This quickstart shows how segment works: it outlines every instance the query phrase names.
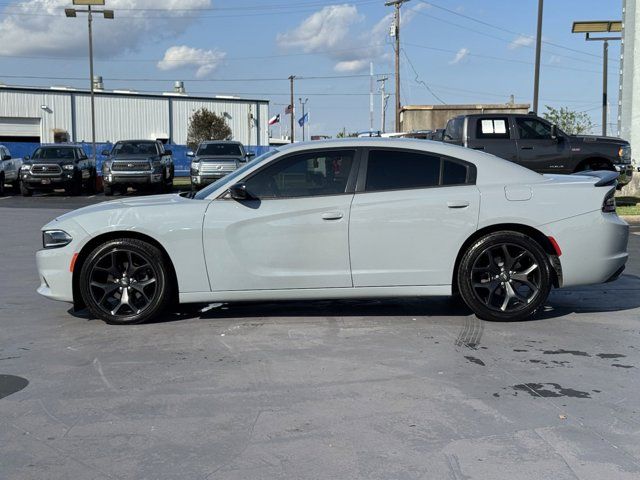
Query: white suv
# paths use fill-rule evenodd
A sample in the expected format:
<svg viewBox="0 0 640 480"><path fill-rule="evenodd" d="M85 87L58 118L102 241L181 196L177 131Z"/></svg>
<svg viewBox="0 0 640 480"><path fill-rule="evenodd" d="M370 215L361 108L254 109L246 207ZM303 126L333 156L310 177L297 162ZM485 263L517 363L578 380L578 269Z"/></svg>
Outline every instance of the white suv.
<svg viewBox="0 0 640 480"><path fill-rule="evenodd" d="M19 172L22 162L20 159L13 159L8 149L4 146L0 144L0 196L5 195L5 184L11 184L15 191L17 191L19 187Z"/></svg>

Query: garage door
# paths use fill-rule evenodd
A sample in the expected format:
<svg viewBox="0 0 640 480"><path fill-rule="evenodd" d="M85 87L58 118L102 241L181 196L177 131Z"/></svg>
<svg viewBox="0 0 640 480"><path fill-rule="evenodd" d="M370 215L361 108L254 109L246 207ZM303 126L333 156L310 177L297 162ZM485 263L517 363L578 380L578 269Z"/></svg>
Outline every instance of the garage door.
<svg viewBox="0 0 640 480"><path fill-rule="evenodd" d="M0 142L18 141L27 142L40 142L40 122L41 122L40 118L6 117L0 117Z"/></svg>

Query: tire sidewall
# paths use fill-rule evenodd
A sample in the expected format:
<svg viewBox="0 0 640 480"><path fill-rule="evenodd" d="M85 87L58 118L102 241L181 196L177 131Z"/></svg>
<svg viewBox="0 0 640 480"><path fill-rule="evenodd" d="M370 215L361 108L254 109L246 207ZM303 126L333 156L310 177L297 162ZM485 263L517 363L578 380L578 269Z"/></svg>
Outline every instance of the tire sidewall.
<svg viewBox="0 0 640 480"><path fill-rule="evenodd" d="M493 233L479 239L471 245L461 259L457 279L460 293L467 306L473 310L479 318L494 321L520 321L530 319L543 306L549 295L552 284L551 266L547 254L537 242L527 235L517 232L502 231ZM540 289L533 301L525 308L516 312L499 312L488 308L476 297L472 287L469 272L477 259L487 248L493 245L497 245L507 243L517 245L527 249L535 258L541 271L541 282Z"/></svg>
<svg viewBox="0 0 640 480"><path fill-rule="evenodd" d="M161 251L154 246L140 240L132 239L118 239L108 241L98 246L91 252L82 266L79 281L80 293L85 304L92 314L110 324L119 325L144 323L161 313L167 305L168 300L171 296L168 269ZM147 259L155 272L157 287L156 292L149 306L140 314L114 317L103 311L94 300L90 290L91 273L95 265L104 254L117 249L127 249Z"/></svg>

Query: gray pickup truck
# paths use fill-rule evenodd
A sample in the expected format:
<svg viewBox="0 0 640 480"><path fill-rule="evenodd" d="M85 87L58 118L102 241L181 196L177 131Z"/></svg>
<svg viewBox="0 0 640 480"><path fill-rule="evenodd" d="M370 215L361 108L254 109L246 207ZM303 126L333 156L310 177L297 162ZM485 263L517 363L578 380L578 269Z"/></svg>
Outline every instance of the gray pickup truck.
<svg viewBox="0 0 640 480"><path fill-rule="evenodd" d="M582 135L568 135L551 123L532 114L473 114L455 117L448 122L443 134L443 141L486 152L514 162L540 173L557 173L568 174L588 170L614 170L619 172L618 184L620 188L630 182L633 174L633 168L630 144L620 138Z"/></svg>
<svg viewBox="0 0 640 480"><path fill-rule="evenodd" d="M191 163L191 181L193 189L198 189L219 179L234 171L255 154L250 152L246 152L243 145L239 142L231 141L205 141L200 144L196 153L190 152L187 155L192 158Z"/></svg>
<svg viewBox="0 0 640 480"><path fill-rule="evenodd" d="M102 169L103 175L104 195L109 196L113 195L115 189L120 189L125 193L130 186L136 189L152 189L159 193L172 192L175 169L171 150L166 150L161 141L145 140L118 141L110 151L106 150L101 153L107 158L103 163Z"/></svg>

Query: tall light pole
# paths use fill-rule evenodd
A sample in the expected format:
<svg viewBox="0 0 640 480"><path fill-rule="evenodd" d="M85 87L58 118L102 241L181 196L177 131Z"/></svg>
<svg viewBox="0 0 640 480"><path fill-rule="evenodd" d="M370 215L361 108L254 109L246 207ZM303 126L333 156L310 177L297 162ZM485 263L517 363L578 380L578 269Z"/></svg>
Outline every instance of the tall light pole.
<svg viewBox="0 0 640 480"><path fill-rule="evenodd" d="M538 0L538 12L537 25L536 46L535 57L534 80L533 107L533 112L538 113L539 91L540 71L541 55L542 33L543 13L543 0Z"/></svg>
<svg viewBox="0 0 640 480"><path fill-rule="evenodd" d="M303 102L302 98L298 98L301 105L302 111L302 118L301 116L302 122L302 140L304 143L305 139L305 107L308 101L307 97Z"/></svg>
<svg viewBox="0 0 640 480"><path fill-rule="evenodd" d="M608 42L612 40L622 40L621 36L590 37L591 33L613 33L622 31L622 21L578 21L573 23L572 29L572 33L585 33L585 41L603 41L603 76L602 109L602 135L606 137L607 131L608 86Z"/></svg>
<svg viewBox="0 0 640 480"><path fill-rule="evenodd" d="M409 0L392 0L385 3L386 6L394 6L395 8L394 25L392 30L392 34L395 38L395 97L396 102L395 121L395 131L400 133L400 112L401 108L400 93L400 20L401 22L400 13L400 9L403 4Z"/></svg>
<svg viewBox="0 0 640 480"><path fill-rule="evenodd" d="M295 112L294 103L294 85L295 75L291 75L289 78L290 84L290 124L291 128L290 137L291 143L294 143L295 139L295 123L294 110Z"/></svg>
<svg viewBox="0 0 640 480"><path fill-rule="evenodd" d="M95 102L94 73L93 48L93 37L92 26L94 13L102 14L105 19L114 19L114 10L94 10L91 6L96 6L105 5L105 0L73 0L73 5L86 5L86 9L69 8L64 10L67 18L76 18L78 13L87 13L88 17L89 51L90 75L91 118L92 136L92 147L94 162L97 157L96 141Z"/></svg>
<svg viewBox="0 0 640 480"><path fill-rule="evenodd" d="M381 103L381 133L385 133L386 115L386 106L387 100L389 96L387 95L385 90L386 84L388 77L384 76L386 77L381 78L376 81L380 83Z"/></svg>

